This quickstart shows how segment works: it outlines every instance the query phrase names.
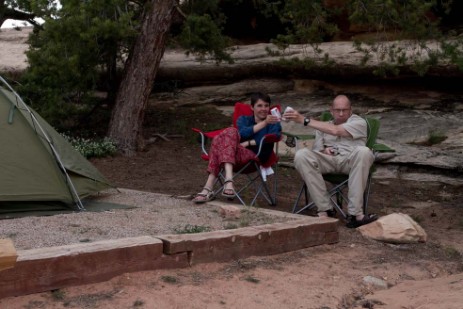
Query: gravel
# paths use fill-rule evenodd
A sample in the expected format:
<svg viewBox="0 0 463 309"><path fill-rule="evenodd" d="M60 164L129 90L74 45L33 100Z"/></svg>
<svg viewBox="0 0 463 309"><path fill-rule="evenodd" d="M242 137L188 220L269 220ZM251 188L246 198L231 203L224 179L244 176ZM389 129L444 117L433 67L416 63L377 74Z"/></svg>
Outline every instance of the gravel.
<svg viewBox="0 0 463 309"><path fill-rule="evenodd" d="M190 201L178 199L165 195L138 191L121 189L119 194L116 190L111 190L99 195L95 200L134 206L138 208L126 209L120 209L98 212L79 212L49 216L27 217L2 220L0 226L0 238L11 238L16 248L22 250L36 248L57 246L102 240L141 236L150 236L198 231L220 230L285 221L289 219L270 215L256 209L252 211L243 211L240 219L231 220L222 218L219 214L217 206L203 204L195 205Z"/></svg>

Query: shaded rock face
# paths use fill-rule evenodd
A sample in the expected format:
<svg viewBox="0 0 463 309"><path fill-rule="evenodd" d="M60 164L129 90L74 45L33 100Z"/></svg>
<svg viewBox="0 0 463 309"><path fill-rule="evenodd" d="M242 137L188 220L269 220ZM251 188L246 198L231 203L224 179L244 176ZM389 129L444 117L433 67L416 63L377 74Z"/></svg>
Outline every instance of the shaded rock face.
<svg viewBox="0 0 463 309"><path fill-rule="evenodd" d="M398 178L421 181L437 181L455 185L463 185L463 101L459 92L453 91L429 90L425 87L382 83L366 84L331 83L317 80L285 79L268 79L247 79L239 82L212 86L190 87L181 89L174 97L165 93L156 94L155 104L190 105L213 104L228 114L232 113L234 103L238 101L247 101L249 93L255 90L270 93L274 104L280 104L283 108L290 106L308 116L316 118L322 112L328 110L335 95L343 93L349 96L356 114L380 119L381 125L377 142L385 144L396 150L393 154L379 154L377 160L381 164L374 175L375 178ZM297 134L313 134L314 131L299 124L282 122L283 130ZM288 148L282 143L280 149L282 154L294 153L294 148ZM429 143L435 136L439 139L435 144ZM310 148L312 140L304 144Z"/></svg>

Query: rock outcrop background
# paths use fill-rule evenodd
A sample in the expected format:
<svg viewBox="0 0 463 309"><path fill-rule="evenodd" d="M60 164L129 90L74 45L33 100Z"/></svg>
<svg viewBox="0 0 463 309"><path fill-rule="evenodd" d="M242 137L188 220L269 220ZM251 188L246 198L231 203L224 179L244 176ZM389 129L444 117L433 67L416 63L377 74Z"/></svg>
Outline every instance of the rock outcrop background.
<svg viewBox="0 0 463 309"><path fill-rule="evenodd" d="M376 178L399 178L420 181L435 181L459 186L463 184L463 90L460 86L463 76L456 68L445 66L435 67L424 77L414 76L407 67L402 68L401 75L391 78L379 78L371 73L376 64L373 60L367 67L358 65L361 55L354 50L350 42L323 43L320 48L329 53L335 64L327 65L313 55L315 61L310 67L284 66L279 62L280 56L270 56L266 50L275 48L269 44L257 44L236 47L232 53L235 64L217 64L213 61L202 63L178 50L168 50L165 55L154 86L154 104L168 104L175 106L213 105L227 113L231 113L234 102L246 99L248 93L257 90L270 93L275 103L292 107L304 113L315 117L327 108L335 94L345 93L352 99L356 113L381 119L381 127L378 141L394 148L397 152L380 157L380 167L375 174ZM0 32L0 74L15 76L27 67L25 52L28 47L26 41L30 28L20 31L3 28ZM284 55L285 59L310 55L311 51L301 46L292 46ZM291 123L283 123L284 130L294 133L312 133L302 126ZM428 140L437 137L446 138L441 142L431 145ZM283 147L282 152L294 151Z"/></svg>

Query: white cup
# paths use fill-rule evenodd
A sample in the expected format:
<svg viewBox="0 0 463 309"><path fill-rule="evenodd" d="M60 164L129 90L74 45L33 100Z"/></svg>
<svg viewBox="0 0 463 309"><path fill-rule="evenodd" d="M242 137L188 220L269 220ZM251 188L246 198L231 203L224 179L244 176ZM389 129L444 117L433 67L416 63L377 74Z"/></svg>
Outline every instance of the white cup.
<svg viewBox="0 0 463 309"><path fill-rule="evenodd" d="M289 111L293 111L295 109L291 108L293 107L287 106L284 112L285 113ZM290 120L285 119L287 118L282 117L281 119L284 121L288 122Z"/></svg>
<svg viewBox="0 0 463 309"><path fill-rule="evenodd" d="M278 108L276 107L275 107L271 109L271 114L276 117L277 117L279 121L282 119L281 113L280 112Z"/></svg>

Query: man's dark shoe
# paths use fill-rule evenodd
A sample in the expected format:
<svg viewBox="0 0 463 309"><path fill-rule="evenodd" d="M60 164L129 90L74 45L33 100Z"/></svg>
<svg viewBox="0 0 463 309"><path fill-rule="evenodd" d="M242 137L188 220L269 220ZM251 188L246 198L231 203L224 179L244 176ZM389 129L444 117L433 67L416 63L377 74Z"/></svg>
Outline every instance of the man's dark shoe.
<svg viewBox="0 0 463 309"><path fill-rule="evenodd" d="M335 218L336 216L336 211L333 209L328 210L326 211L328 216L328 217Z"/></svg>
<svg viewBox="0 0 463 309"><path fill-rule="evenodd" d="M355 216L350 216L347 224L346 225L347 228L355 228L368 224L377 220L378 218L378 216L374 214L368 214L370 215L365 215L362 220L357 220Z"/></svg>
<svg viewBox="0 0 463 309"><path fill-rule="evenodd" d="M336 216L336 211L333 209L328 209L330 210L315 213L315 215L313 216L320 217L319 213L324 213L322 212L326 213L327 216L331 218L335 218Z"/></svg>

